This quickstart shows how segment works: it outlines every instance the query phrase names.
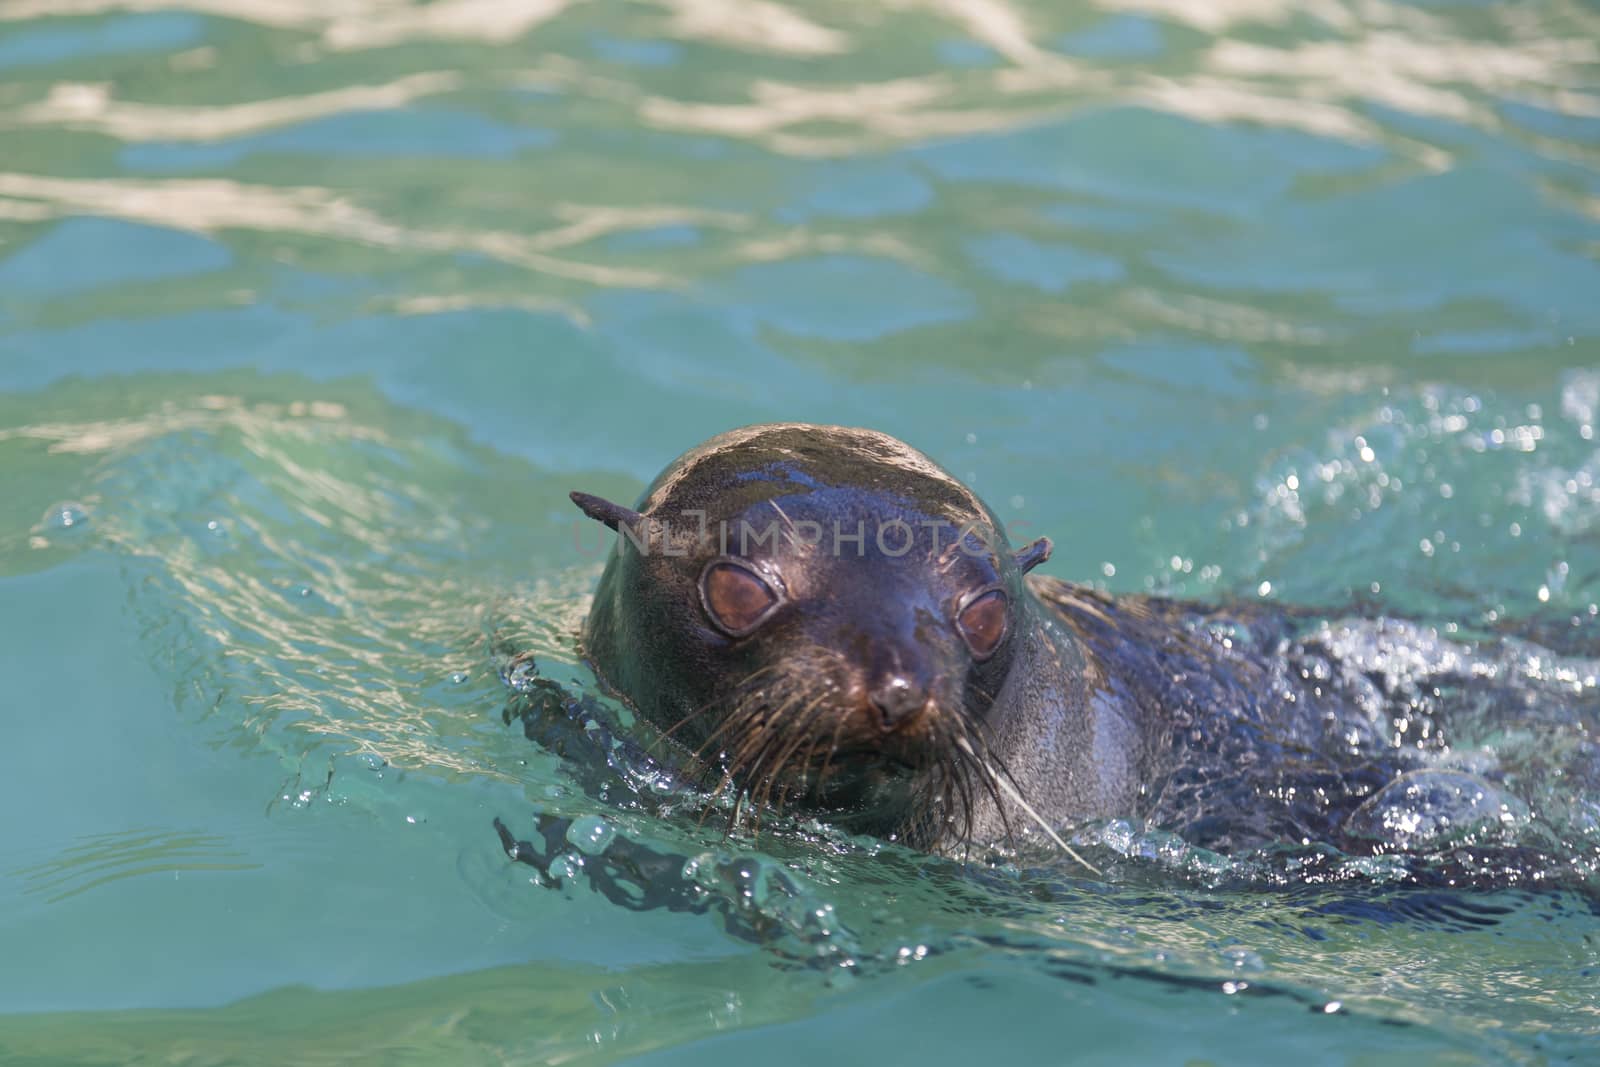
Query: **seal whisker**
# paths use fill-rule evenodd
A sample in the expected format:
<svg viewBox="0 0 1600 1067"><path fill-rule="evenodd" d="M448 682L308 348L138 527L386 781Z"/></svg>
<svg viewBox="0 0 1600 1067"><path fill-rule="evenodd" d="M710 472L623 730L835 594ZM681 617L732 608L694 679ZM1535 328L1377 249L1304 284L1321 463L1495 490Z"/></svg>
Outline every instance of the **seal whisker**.
<svg viewBox="0 0 1600 1067"><path fill-rule="evenodd" d="M727 732L732 739L728 761L716 786L712 788L701 818L703 822L716 798L725 794L731 786L738 784L735 804L730 817L729 833L735 828L740 812L742 799L748 794L748 787L737 782L750 760L760 753L772 738L758 718L763 708L759 705L740 704L727 717L714 734L695 754L696 760L718 735ZM781 706L775 714L781 713L793 702Z"/></svg>
<svg viewBox="0 0 1600 1067"><path fill-rule="evenodd" d="M735 738L731 756L732 764L742 770L749 769L751 760L755 759L773 740L777 730L774 724L794 705L795 699L791 698L774 710L759 705L744 717L742 728Z"/></svg>
<svg viewBox="0 0 1600 1067"><path fill-rule="evenodd" d="M968 744L976 747L979 753L976 758L968 760L956 744L957 759L961 761L963 771L969 778L974 774L994 805L1006 839L1014 839L1014 832L997 783L999 777L1011 778L1010 771L992 748L978 724L963 716L961 723L963 734ZM972 831L972 817L969 810L966 831L969 838Z"/></svg>
<svg viewBox="0 0 1600 1067"><path fill-rule="evenodd" d="M790 517L779 505L775 499L769 502L774 511L782 518L789 531L790 536L795 544L799 544L798 535L798 531L793 521Z"/></svg>
<svg viewBox="0 0 1600 1067"><path fill-rule="evenodd" d="M807 730L820 713L820 709L828 694L824 692L813 699L805 708L791 716L786 714L775 730L775 739L779 744L775 751L768 753L776 759L771 765L765 767L759 787L761 803L772 805L781 811L785 800L790 792L792 786L783 779L783 772L797 750L807 739ZM762 769L765 759L752 768L752 774ZM772 794L775 786L778 790L777 802L773 805Z"/></svg>
<svg viewBox="0 0 1600 1067"><path fill-rule="evenodd" d="M708 749L726 736L734 740L734 745L724 747L737 748L749 726L746 717L750 714L741 708L728 714L723 720L690 755L697 760L703 760Z"/></svg>
<svg viewBox="0 0 1600 1067"><path fill-rule="evenodd" d="M754 809L765 805L770 795L773 779L770 770L765 778L757 777L763 765L773 756L781 752L787 741L788 721L792 710L802 697L796 696L788 699L778 708L757 719L752 718L746 733L735 750L723 782L736 777L741 781L740 791L751 799ZM759 810L752 813L759 825Z"/></svg>
<svg viewBox="0 0 1600 1067"><path fill-rule="evenodd" d="M975 806L975 796L972 786L971 770L960 754L961 750L955 743L959 736L949 738L951 751L957 755L946 764L946 782L947 806L954 807L955 794L959 793L961 802L961 816L963 821L961 839L964 846L970 846ZM963 719L960 727L964 731L969 728ZM953 735L953 729L946 732Z"/></svg>
<svg viewBox="0 0 1600 1067"><path fill-rule="evenodd" d="M726 703L726 697L721 694L717 694L691 711L661 733L655 744L672 736L677 730L722 704ZM748 687L758 678L779 672L777 665L769 664L751 673L733 686L735 693Z"/></svg>
<svg viewBox="0 0 1600 1067"><path fill-rule="evenodd" d="M830 746L822 767L819 773L817 787L820 791L826 782L832 766L834 758L838 751L840 738L845 724L845 719L841 716L834 729L830 742Z"/></svg>
<svg viewBox="0 0 1600 1067"><path fill-rule="evenodd" d="M814 793L820 790L821 785L820 774L816 780L812 780L811 774L815 766L815 756L823 738L822 733L811 731L812 735L810 743L801 759L802 773L805 777L805 785Z"/></svg>
<svg viewBox="0 0 1600 1067"><path fill-rule="evenodd" d="M770 806L772 791L778 780L777 773L781 766L781 754L787 743L786 730L781 726L768 731L762 744L749 766L740 773L745 782L745 794L751 801L753 823L752 832L758 832L762 811ZM763 771L763 767L775 756L779 758L779 763Z"/></svg>
<svg viewBox="0 0 1600 1067"><path fill-rule="evenodd" d="M1023 797L1013 784L991 771L991 780L1026 814L1031 818L1062 851L1089 871L1097 875L1102 875L1101 871L1078 854ZM965 737L957 738L957 745L973 759L981 762L980 758Z"/></svg>
<svg viewBox="0 0 1600 1067"><path fill-rule="evenodd" d="M743 698L736 698L732 708L718 727L709 734L699 747L693 751L692 756L698 758L725 733L740 734L751 727L753 717L762 711L764 706L758 699L762 695L758 692ZM782 705L774 714L780 714L786 705ZM737 749L743 741L737 741L732 747Z"/></svg>
<svg viewBox="0 0 1600 1067"><path fill-rule="evenodd" d="M770 735L762 724L757 721L752 713L740 712L735 719L731 717L728 725L732 727L729 736L732 743L723 750L727 760L722 778L717 788L718 793L723 790L748 767L749 761L770 741Z"/></svg>
<svg viewBox="0 0 1600 1067"><path fill-rule="evenodd" d="M785 767L790 763L794 755L809 738L814 746L815 738L810 732L810 727L821 714L821 707L829 695L825 692L820 694L805 708L797 715L804 721L797 722L792 732L794 736L779 754L776 764L767 772L770 780L780 780ZM793 784L784 782L781 786L776 806L780 812L793 789Z"/></svg>
<svg viewBox="0 0 1600 1067"><path fill-rule="evenodd" d="M971 842L977 795L973 786L974 768L955 742L964 734L972 731L972 725L963 715L956 721L947 725L944 735L946 757L942 766L948 783L947 789L949 817L946 821L953 822L955 817L955 800L959 794L961 824L960 841L965 845ZM981 774L978 781L992 794L992 789Z"/></svg>

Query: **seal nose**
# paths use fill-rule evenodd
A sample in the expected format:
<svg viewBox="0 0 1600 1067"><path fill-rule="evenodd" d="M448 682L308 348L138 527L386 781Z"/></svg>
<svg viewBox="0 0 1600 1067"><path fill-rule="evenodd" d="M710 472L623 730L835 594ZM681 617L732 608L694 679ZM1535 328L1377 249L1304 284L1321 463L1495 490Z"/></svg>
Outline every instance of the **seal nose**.
<svg viewBox="0 0 1600 1067"><path fill-rule="evenodd" d="M891 677L871 692L870 699L879 714L881 727L886 733L897 729L914 719L925 706L928 700L926 689L899 675Z"/></svg>

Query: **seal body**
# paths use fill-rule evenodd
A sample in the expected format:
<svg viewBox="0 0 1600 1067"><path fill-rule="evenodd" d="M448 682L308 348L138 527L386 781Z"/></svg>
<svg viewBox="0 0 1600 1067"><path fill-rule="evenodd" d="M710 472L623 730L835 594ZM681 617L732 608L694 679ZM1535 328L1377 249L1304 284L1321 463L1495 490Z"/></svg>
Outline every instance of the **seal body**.
<svg viewBox="0 0 1600 1067"><path fill-rule="evenodd" d="M1113 598L1082 586L1025 573L1049 555L1049 541L1013 546L996 516L973 492L923 454L894 438L868 430L798 423L747 427L714 438L670 464L632 509L575 493L580 508L619 531L583 632L583 650L603 683L694 758L708 782L750 794L756 802L813 810L849 827L930 848L1007 839L1043 820L1052 827L1087 819L1125 818L1178 831L1192 843L1228 848L1277 840L1333 840L1348 815L1425 755L1426 744L1394 745L1388 725L1394 699L1330 651L1328 630L1306 636L1306 620L1268 607L1210 608L1147 597Z"/></svg>

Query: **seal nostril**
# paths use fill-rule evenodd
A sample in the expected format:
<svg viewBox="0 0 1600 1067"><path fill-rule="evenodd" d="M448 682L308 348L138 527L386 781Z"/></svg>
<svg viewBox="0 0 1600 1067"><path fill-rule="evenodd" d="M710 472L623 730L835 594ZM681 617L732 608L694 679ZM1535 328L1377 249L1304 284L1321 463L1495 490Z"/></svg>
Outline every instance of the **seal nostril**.
<svg viewBox="0 0 1600 1067"><path fill-rule="evenodd" d="M903 677L895 677L873 690L870 700L879 713L881 728L886 731L893 730L914 718L927 702L926 692Z"/></svg>

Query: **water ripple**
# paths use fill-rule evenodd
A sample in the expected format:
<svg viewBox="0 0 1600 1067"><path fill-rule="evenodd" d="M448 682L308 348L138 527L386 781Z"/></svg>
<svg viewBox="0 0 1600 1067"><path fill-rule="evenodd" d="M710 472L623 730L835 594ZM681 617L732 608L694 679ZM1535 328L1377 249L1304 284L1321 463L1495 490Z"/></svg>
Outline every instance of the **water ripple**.
<svg viewBox="0 0 1600 1067"><path fill-rule="evenodd" d="M1576 694L1589 702L1600 585L1600 384L1600 12L1581 0L1499 4L1362 0L891 0L656 0L624 5L542 0L0 0L0 452L0 576L44 582L79 561L113 559L126 576L133 619L184 723L270 765L257 789L273 820L348 806L391 814L371 783L409 778L405 814L460 805L441 840L482 831L486 795L525 815L530 802L693 857L723 847L712 832L630 809L627 781L602 798L578 789L572 763L503 728L497 662L530 649L559 681L586 680L573 643L600 563L562 501L575 486L627 498L679 449L733 423L794 416L876 425L916 440L1012 514L1058 537L1057 572L1129 590L1377 605L1418 618L1418 631L1330 627L1323 636L1399 686L1463 664L1535 695L1524 730L1483 711L1469 742L1533 772L1535 808L1592 846L1600 812L1555 772L1595 771L1588 727L1553 716ZM970 974L1012 960L1083 987L1131 972L1209 991L1185 1013L1134 1012L1139 1021L1222 1014L1254 986L1503 1043L1493 1054L1536 1061L1531 1034L1593 1039L1593 917L1569 896L1420 899L1388 890L1384 857L1273 855L1316 891L1210 889L1228 864L1144 827L1098 828L1125 881L1107 890L1015 868L954 870L802 826L749 866L795 879L797 905L848 928L840 943L915 968ZM77 841L19 874L33 899L58 901L133 874L244 868L239 846L143 816L151 830ZM728 981L727 943L681 916L631 926L606 913L613 939L719 957L707 987ZM570 925L582 898L550 895L508 910ZM383 850L400 842L365 824L325 840ZM656 1036L661 1022L622 1009L606 1025ZM526 1048L525 993L516 1011L498 1051ZM603 956L617 945L593 937L547 951ZM1497 655L1464 652L1470 637L1510 632ZM1390 796L1373 820L1428 815ZM548 1048L595 1051L568 1023ZM145 707L144 729L172 729L171 709ZM793 1018L788 1000L745 1019ZM808 1012L814 986L781 985Z"/></svg>
<svg viewBox="0 0 1600 1067"><path fill-rule="evenodd" d="M64 850L57 859L9 872L25 881L27 893L43 895L52 904L123 879L165 873L177 877L189 872L238 872L260 867L221 836L201 832L146 828L92 836Z"/></svg>

